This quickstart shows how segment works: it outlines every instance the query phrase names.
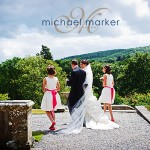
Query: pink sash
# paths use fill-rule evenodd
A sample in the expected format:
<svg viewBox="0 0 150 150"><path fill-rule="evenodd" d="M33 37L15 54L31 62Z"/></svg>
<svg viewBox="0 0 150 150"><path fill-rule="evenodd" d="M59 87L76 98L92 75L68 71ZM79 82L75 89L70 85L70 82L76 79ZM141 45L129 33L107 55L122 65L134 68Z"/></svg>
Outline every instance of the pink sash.
<svg viewBox="0 0 150 150"><path fill-rule="evenodd" d="M53 101L53 110L57 104L56 97L57 91L56 90L52 90L46 89L46 91L50 91L52 93Z"/></svg>
<svg viewBox="0 0 150 150"><path fill-rule="evenodd" d="M114 88L112 86L112 88L108 86L105 86L106 88L110 88L111 92L111 102L112 102L114 94Z"/></svg>

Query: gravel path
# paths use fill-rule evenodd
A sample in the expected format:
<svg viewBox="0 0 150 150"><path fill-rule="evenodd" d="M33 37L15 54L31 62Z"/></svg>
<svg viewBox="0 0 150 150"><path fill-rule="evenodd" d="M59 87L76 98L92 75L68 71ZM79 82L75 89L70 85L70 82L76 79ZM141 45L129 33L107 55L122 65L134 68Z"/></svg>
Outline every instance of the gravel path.
<svg viewBox="0 0 150 150"><path fill-rule="evenodd" d="M76 135L72 134L73 135L54 135L53 132L48 130L50 123L46 115L33 115L32 117L33 123L32 127L34 132L35 131L40 130L45 132L45 134L42 139L39 143L34 143L34 147L39 148L43 150L150 150L150 124L149 124L141 117L136 113L126 113L114 112L114 116L117 124L118 123L121 127L119 129L111 130L94 130L83 128L82 132L80 134ZM66 126L65 123L67 122L69 113L67 112L63 113L56 113L56 117L57 129L59 129Z"/></svg>

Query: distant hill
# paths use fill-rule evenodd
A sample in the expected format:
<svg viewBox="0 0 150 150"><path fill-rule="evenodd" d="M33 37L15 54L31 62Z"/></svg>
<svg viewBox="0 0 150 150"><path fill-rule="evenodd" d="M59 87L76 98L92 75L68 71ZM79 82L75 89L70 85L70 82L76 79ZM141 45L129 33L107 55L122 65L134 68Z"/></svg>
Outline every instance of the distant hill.
<svg viewBox="0 0 150 150"><path fill-rule="evenodd" d="M85 59L99 61L117 61L124 60L124 59L129 57L133 55L137 52L150 52L150 46L146 46L144 47L131 48L127 49L119 49L109 50L101 51L90 53L80 55L76 55L63 58L64 59Z"/></svg>

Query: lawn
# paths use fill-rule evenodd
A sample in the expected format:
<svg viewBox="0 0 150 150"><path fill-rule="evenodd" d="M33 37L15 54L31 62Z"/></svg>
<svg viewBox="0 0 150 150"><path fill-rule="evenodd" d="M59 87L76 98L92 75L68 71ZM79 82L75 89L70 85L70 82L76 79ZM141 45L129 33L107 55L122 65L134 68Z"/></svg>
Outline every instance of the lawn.
<svg viewBox="0 0 150 150"><path fill-rule="evenodd" d="M40 109L32 109L32 114L45 114L45 111L44 111Z"/></svg>
<svg viewBox="0 0 150 150"><path fill-rule="evenodd" d="M40 131L34 131L33 130L32 135L37 143L38 142L42 139L42 138L44 134L44 132Z"/></svg>

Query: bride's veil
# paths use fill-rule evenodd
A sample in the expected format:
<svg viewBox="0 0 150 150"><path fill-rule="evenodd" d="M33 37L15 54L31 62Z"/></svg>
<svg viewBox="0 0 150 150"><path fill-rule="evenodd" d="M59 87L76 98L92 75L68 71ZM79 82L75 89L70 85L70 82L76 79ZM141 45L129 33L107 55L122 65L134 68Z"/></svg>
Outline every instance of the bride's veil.
<svg viewBox="0 0 150 150"><path fill-rule="evenodd" d="M92 113L92 116L96 118L94 119L98 121L100 117L100 113L102 113L102 111L101 106L96 105L98 104L97 100L95 96L93 96L92 86L93 82L93 75L90 64L84 68L84 69L86 73L86 79L83 85L84 90L84 94L78 101L74 106L71 113L71 117L68 125L67 128L56 131L56 133L60 133L69 134L73 133L78 134L82 130L84 121L85 121L85 117L86 113ZM99 107L95 110L97 110L97 112L92 112L93 109L96 109L91 107ZM90 106L86 105L89 103L90 105L94 105L95 106ZM88 102L89 100L90 97L90 103Z"/></svg>
<svg viewBox="0 0 150 150"><path fill-rule="evenodd" d="M103 111L101 107L101 103L97 101L97 99L93 94L92 85L93 87L93 75L92 70L90 64L86 66L84 70L86 71L86 81L85 81L88 85L85 91L85 95L86 109L86 118L88 117L90 119L94 120L95 122L99 122L101 118L103 115Z"/></svg>

